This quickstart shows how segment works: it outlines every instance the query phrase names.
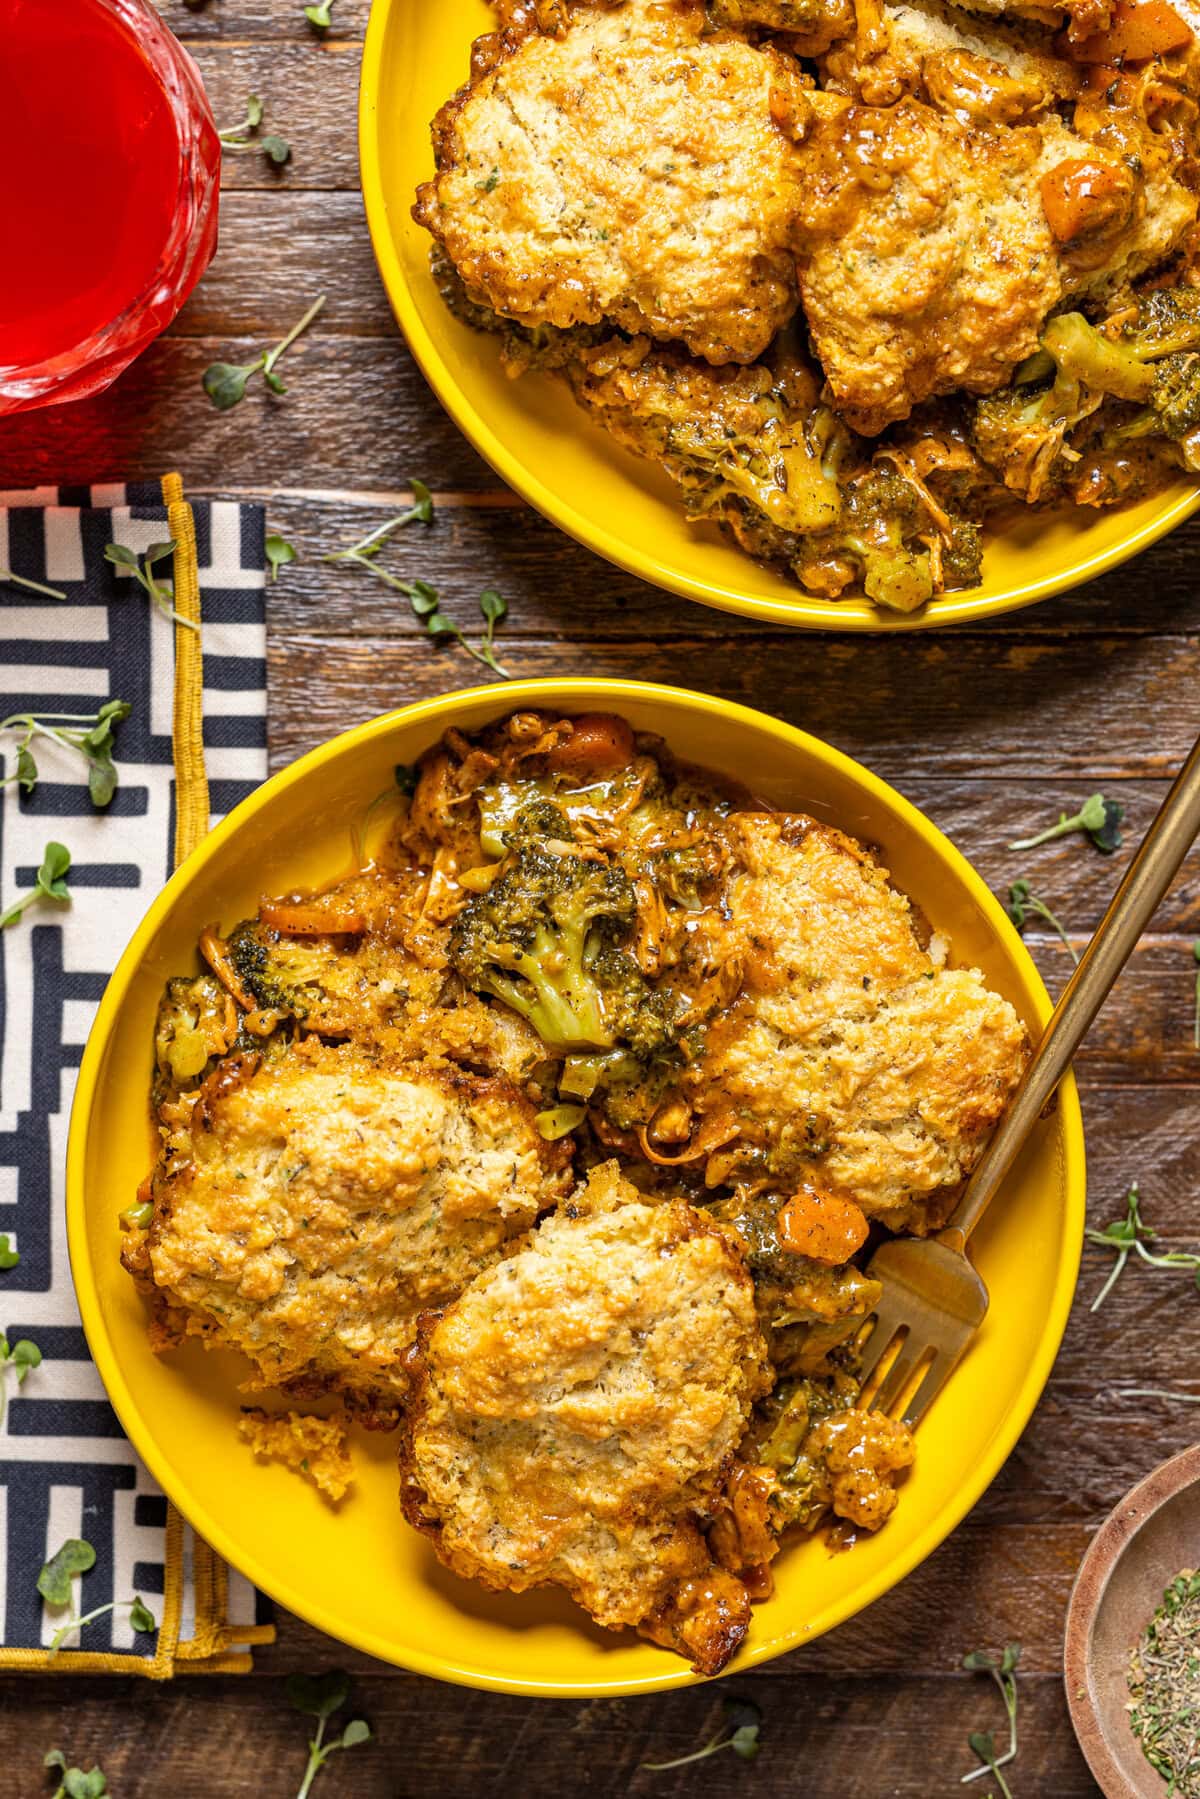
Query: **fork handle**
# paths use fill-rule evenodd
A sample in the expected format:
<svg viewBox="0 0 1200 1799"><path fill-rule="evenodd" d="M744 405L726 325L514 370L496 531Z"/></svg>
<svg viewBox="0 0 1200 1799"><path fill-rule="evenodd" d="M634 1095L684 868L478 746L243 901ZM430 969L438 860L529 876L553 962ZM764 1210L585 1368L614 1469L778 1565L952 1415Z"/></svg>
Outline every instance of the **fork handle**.
<svg viewBox="0 0 1200 1799"><path fill-rule="evenodd" d="M939 1240L960 1251L1008 1173L1019 1152L1068 1069L1082 1041L1200 831L1200 744L1198 740L1139 848L1048 1023L1009 1108L993 1136Z"/></svg>

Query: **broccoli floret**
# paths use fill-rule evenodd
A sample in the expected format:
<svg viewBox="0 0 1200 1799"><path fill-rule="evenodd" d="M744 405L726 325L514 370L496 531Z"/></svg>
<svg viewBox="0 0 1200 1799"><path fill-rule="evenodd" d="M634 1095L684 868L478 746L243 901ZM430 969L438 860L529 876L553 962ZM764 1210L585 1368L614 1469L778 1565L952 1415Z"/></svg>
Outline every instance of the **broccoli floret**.
<svg viewBox="0 0 1200 1799"><path fill-rule="evenodd" d="M1138 405L1142 409L1128 427L1116 426L1117 434L1185 439L1200 428L1200 290L1188 287L1155 290L1140 300L1136 312L1114 336L1096 327L1077 311L1052 317L1041 336L1042 354L1023 367L1011 387L976 403L972 436L980 456L1002 474L1006 484L1034 503L1057 470L1068 434L1110 398Z"/></svg>
<svg viewBox="0 0 1200 1799"><path fill-rule="evenodd" d="M1151 396L1151 409L1156 414L1162 433L1174 441L1182 441L1200 428L1200 353L1192 350L1173 353L1154 365L1155 378Z"/></svg>
<svg viewBox="0 0 1200 1799"><path fill-rule="evenodd" d="M725 866L725 858L718 843L710 837L700 837L691 843L654 852L651 858L654 886L688 912L701 911L712 899Z"/></svg>
<svg viewBox="0 0 1200 1799"><path fill-rule="evenodd" d="M836 523L843 509L839 473L852 447L845 428L829 409L821 406L805 420L786 420L777 402L765 400L767 412L761 427L751 434L715 434L700 424L687 423L671 429L666 454L678 480L690 496L689 516L700 517L734 498L760 513L777 529L802 535L827 530Z"/></svg>
<svg viewBox="0 0 1200 1799"><path fill-rule="evenodd" d="M866 595L881 606L907 613L916 609L932 596L934 586L930 553L920 534L931 535L934 528L909 484L888 467L875 467L845 488L843 517L837 530L814 539L797 554L795 567L803 582L818 562L849 561L857 568Z"/></svg>
<svg viewBox="0 0 1200 1799"><path fill-rule="evenodd" d="M944 584L947 588L964 589L980 583L983 549L983 537L979 525L965 518L954 516L942 549L942 571Z"/></svg>
<svg viewBox="0 0 1200 1799"><path fill-rule="evenodd" d="M454 923L449 949L453 966L470 987L498 998L525 1017L549 1047L565 1052L613 1048L622 1040L641 1051L657 1047L670 1032L656 997L621 944L636 920L636 903L632 884L621 867L584 856L573 847L569 823L559 808L546 801L524 810L507 834L507 860L487 890L472 897Z"/></svg>
<svg viewBox="0 0 1200 1799"><path fill-rule="evenodd" d="M302 970L288 967L280 953L280 944L267 941L257 920L247 920L236 927L227 940L226 946L231 964L244 991L264 1010L277 1010L302 1020L309 1010L310 1000L304 990L306 984ZM295 946L288 942L285 947L290 950Z"/></svg>
<svg viewBox="0 0 1200 1799"><path fill-rule="evenodd" d="M235 1043L238 1022L232 1002L219 982L211 974L197 977L175 977L167 981L159 1006L155 1035L155 1069L153 1096L156 1107L174 1098L181 1092L194 1091Z"/></svg>
<svg viewBox="0 0 1200 1799"><path fill-rule="evenodd" d="M1140 405L1158 420L1158 433L1176 441L1200 428L1200 292L1191 289L1159 290L1142 299L1136 318L1126 323L1116 340L1093 327L1080 314L1067 314L1051 321L1041 341L1063 374L1091 391Z"/></svg>
<svg viewBox="0 0 1200 1799"><path fill-rule="evenodd" d="M589 962L589 971L602 990L604 1012L615 1037L643 1064L673 1048L677 1037L675 1004L670 994L649 988L632 954L611 945L603 945Z"/></svg>
<svg viewBox="0 0 1200 1799"><path fill-rule="evenodd" d="M808 1445L811 1432L824 1419L851 1406L855 1395L853 1384L844 1380L827 1382L807 1379L781 1382L770 1397L757 1408L748 1434L755 1464L771 1468L778 1483L772 1497L772 1510L778 1527L814 1528L828 1509L832 1496L832 1483L823 1458L810 1452Z"/></svg>
<svg viewBox="0 0 1200 1799"><path fill-rule="evenodd" d="M1051 384L1016 383L975 403L971 427L972 442L982 460L1002 475L1005 485L1032 504L1040 498L1054 473L1068 433L1099 407L1101 395L1087 392L1074 376L1059 367ZM1029 372L1044 366L1031 358Z"/></svg>

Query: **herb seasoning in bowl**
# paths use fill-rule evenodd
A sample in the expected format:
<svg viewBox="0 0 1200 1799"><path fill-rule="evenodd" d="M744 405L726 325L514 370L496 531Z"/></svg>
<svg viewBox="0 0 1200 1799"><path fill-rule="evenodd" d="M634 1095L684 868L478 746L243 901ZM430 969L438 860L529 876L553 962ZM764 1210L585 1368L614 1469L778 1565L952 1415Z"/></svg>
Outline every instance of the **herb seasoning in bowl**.
<svg viewBox="0 0 1200 1799"><path fill-rule="evenodd" d="M1164 1795L1200 1795L1200 1577L1190 1572L1200 1534L1200 1445L1169 1459L1134 1487L1100 1527L1081 1565L1067 1615L1064 1681L1072 1722L1092 1772L1108 1799L1164 1799Z"/></svg>
<svg viewBox="0 0 1200 1799"><path fill-rule="evenodd" d="M1200 1799L1200 1573L1184 1568L1167 1587L1130 1660L1130 1723L1150 1763L1168 1782L1170 1793L1184 1799Z"/></svg>

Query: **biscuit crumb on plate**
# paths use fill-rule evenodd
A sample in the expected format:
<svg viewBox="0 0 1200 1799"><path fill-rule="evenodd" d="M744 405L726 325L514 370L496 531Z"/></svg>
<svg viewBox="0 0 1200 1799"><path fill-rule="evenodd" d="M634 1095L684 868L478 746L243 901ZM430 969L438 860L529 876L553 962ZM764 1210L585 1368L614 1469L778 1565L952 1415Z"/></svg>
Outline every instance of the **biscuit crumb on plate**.
<svg viewBox="0 0 1200 1799"><path fill-rule="evenodd" d="M239 1435L261 1459L273 1458L305 1476L331 1501L338 1502L353 1483L353 1466L347 1443L347 1429L344 1415L339 1413L328 1418L291 1411L280 1414L271 1414L255 1407L244 1410L238 1426Z"/></svg>

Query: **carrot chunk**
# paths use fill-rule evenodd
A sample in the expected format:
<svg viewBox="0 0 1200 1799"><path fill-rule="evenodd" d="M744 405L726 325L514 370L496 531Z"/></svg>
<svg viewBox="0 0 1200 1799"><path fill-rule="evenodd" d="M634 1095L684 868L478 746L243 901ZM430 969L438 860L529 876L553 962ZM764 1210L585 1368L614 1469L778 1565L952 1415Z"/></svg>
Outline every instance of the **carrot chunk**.
<svg viewBox="0 0 1200 1799"><path fill-rule="evenodd" d="M571 720L573 727L570 737L551 751L547 759L547 766L553 772L576 775L592 772L600 774L628 766L634 757L635 745L632 729L622 718L604 714L582 714Z"/></svg>
<svg viewBox="0 0 1200 1799"><path fill-rule="evenodd" d="M1068 159L1052 168L1041 180L1039 191L1047 221L1054 236L1059 242L1065 243L1128 215L1132 206L1132 185L1127 173L1111 163L1094 158Z"/></svg>
<svg viewBox="0 0 1200 1799"><path fill-rule="evenodd" d="M1113 63L1119 60L1139 62L1186 47L1192 40L1192 29L1166 0L1117 0L1109 25L1070 47L1070 53L1075 60L1087 63Z"/></svg>
<svg viewBox="0 0 1200 1799"><path fill-rule="evenodd" d="M839 1265L845 1262L862 1247L868 1233L867 1218L855 1202L806 1186L786 1202L778 1216L779 1243L784 1250L830 1264Z"/></svg>
<svg viewBox="0 0 1200 1799"><path fill-rule="evenodd" d="M260 918L268 927L285 935L304 937L332 934L360 935L366 930L366 922L361 913L352 907L318 901L279 901L263 900L260 904Z"/></svg>

